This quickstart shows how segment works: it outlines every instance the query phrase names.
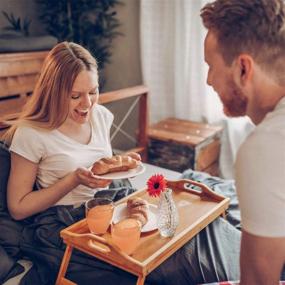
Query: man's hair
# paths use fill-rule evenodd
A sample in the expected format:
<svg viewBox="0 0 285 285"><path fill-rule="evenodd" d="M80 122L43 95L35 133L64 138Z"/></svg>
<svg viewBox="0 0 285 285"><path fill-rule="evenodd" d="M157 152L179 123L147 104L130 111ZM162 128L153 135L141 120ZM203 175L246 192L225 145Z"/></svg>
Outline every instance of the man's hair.
<svg viewBox="0 0 285 285"><path fill-rule="evenodd" d="M279 83L285 84L285 6L283 0L217 0L203 7L201 11L201 15L204 25L208 30L213 31L217 38L219 48L226 64L230 65L237 56L242 53L250 54L259 65L263 69L273 74Z"/></svg>

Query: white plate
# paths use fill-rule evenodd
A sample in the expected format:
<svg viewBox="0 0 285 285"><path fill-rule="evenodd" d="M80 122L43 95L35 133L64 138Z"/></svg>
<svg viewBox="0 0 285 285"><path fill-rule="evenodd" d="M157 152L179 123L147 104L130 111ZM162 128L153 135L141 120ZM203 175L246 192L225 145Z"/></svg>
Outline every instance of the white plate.
<svg viewBox="0 0 285 285"><path fill-rule="evenodd" d="M158 211L157 206L153 204L149 204L148 215L148 221L142 228L141 232L148 232L157 229L157 215ZM117 205L114 210L113 217L112 219L113 223L116 223L128 217L127 214L127 203L124 203Z"/></svg>
<svg viewBox="0 0 285 285"><path fill-rule="evenodd" d="M134 177L138 175L143 173L145 171L145 167L141 162L136 168L128 170L129 171L124 171L109 173L102 175L95 175L96 178L105 179L115 180L116 179L122 179Z"/></svg>

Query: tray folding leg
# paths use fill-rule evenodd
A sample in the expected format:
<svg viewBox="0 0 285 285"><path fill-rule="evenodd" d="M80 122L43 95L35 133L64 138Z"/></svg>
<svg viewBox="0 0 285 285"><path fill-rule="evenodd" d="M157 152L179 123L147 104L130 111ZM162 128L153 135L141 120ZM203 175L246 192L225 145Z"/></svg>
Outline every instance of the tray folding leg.
<svg viewBox="0 0 285 285"><path fill-rule="evenodd" d="M69 263L73 249L74 248L70 245L67 245L66 248L62 261L59 271L58 276L56 281L56 285L75 285L77 284L69 280L64 277L66 273Z"/></svg>
<svg viewBox="0 0 285 285"><path fill-rule="evenodd" d="M146 276L142 275L137 277L139 278L138 279L136 285L144 285L145 280Z"/></svg>
<svg viewBox="0 0 285 285"><path fill-rule="evenodd" d="M57 279L55 285L75 285L77 284L69 280L64 277L66 273L67 269L71 256L73 249L74 248L70 245L67 245L62 261L59 271ZM136 285L144 285L145 280L146 276L142 275L139 275L137 281Z"/></svg>

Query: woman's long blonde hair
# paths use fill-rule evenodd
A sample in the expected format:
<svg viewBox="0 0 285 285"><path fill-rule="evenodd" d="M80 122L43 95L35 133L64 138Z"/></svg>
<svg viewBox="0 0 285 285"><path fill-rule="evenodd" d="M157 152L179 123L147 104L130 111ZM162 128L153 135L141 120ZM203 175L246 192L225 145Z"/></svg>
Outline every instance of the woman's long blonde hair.
<svg viewBox="0 0 285 285"><path fill-rule="evenodd" d="M67 119L69 108L69 102L71 97L71 93L74 81L80 72L84 70L93 70L97 73L97 64L96 60L86 49L79 45L71 42L61 42L54 47L49 53L44 61L39 78L37 82L32 95L25 105L18 119L13 121L6 122L10 127L4 136L4 141L8 144L10 144L17 128L24 125L50 130L58 128Z"/></svg>

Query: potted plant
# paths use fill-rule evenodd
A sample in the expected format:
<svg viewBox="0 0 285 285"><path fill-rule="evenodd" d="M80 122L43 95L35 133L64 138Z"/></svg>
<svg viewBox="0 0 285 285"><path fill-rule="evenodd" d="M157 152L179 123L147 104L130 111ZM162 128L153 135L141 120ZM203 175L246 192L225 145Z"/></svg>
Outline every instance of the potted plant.
<svg viewBox="0 0 285 285"><path fill-rule="evenodd" d="M7 26L3 27L0 31L0 53L25 52L33 51L48 50L54 46L57 42L57 38L50 36L31 36L29 32L29 28L32 21L25 16L23 20L19 17L17 17L12 13L8 14L8 13L2 10L2 15L7 22Z"/></svg>
<svg viewBox="0 0 285 285"><path fill-rule="evenodd" d="M43 0L37 0L41 10L40 17L49 33L54 36L60 41L72 41L80 44L88 49L96 58L98 62L99 70L102 70L105 66L105 64L110 62L112 40L119 35L118 28L120 25L118 18L117 20L115 9L116 5L123 4L118 0L103 0L99 1L89 0L63 0L59 1Z"/></svg>

